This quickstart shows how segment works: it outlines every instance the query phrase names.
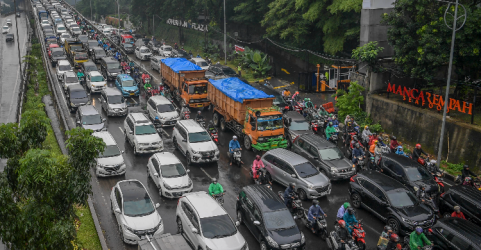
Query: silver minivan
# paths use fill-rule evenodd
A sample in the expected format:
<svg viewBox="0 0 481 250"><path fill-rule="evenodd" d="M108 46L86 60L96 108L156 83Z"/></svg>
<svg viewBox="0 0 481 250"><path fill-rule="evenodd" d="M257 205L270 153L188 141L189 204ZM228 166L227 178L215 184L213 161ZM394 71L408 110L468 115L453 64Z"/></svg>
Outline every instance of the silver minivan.
<svg viewBox="0 0 481 250"><path fill-rule="evenodd" d="M156 70L157 71L160 73L161 68L160 63L161 63L161 59L163 59L163 57L159 56L153 56L152 58L151 56L151 61L150 65L152 70Z"/></svg>
<svg viewBox="0 0 481 250"><path fill-rule="evenodd" d="M121 92L117 88L107 87L106 88L102 90L100 96L101 106L103 110L107 113L107 116L123 116L127 114L128 110L127 105L123 96Z"/></svg>
<svg viewBox="0 0 481 250"><path fill-rule="evenodd" d="M103 131L107 129L105 124L106 120L105 118L102 118L100 114L96 108L92 105L83 105L85 106L81 106L77 109L76 118L76 123L77 127L81 127L85 129L90 129L94 131L94 132Z"/></svg>
<svg viewBox="0 0 481 250"><path fill-rule="evenodd" d="M149 116L152 120L156 120L156 116L160 122L162 126L173 126L180 120L179 111L173 104L172 102L165 97L160 95L150 97L147 103L147 109Z"/></svg>
<svg viewBox="0 0 481 250"><path fill-rule="evenodd" d="M313 164L303 157L286 149L279 148L277 149L269 150L263 155L262 160L268 172L268 177L286 187L291 183L296 183L297 193L299 194L299 198L303 200L310 199L316 199L330 194L331 190L331 184L329 179L316 168Z"/></svg>

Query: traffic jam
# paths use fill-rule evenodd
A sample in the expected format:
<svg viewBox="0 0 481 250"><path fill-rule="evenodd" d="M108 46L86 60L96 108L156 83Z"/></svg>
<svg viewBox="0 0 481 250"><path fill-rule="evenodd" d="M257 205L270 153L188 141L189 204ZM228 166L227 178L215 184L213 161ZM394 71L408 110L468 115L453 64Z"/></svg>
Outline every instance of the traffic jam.
<svg viewBox="0 0 481 250"><path fill-rule="evenodd" d="M456 182L447 181L442 171L425 154L420 144L408 155L398 148L395 135L370 133L369 127L359 127L353 116L339 122L333 103L314 103L297 92L292 94L287 90L280 92L270 86L245 81L230 68L190 54L177 45L137 36L130 31L92 22L79 14L70 6L55 0L31 0L41 38L63 100L59 101L69 112L75 126L89 129L106 143L105 151L98 157L92 178L99 183L105 202L102 207L114 220L115 236L105 229L109 244L117 238L124 249L168 249L165 242L175 242L177 249L215 250L282 249L292 250L329 248L333 250L396 249L481 249L481 196L479 180L466 164Z"/></svg>

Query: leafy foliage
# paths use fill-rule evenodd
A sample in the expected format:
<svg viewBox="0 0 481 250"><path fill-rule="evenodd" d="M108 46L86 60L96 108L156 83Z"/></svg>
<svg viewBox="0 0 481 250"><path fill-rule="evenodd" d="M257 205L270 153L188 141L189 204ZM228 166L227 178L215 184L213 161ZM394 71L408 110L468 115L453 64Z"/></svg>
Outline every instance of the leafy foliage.
<svg viewBox="0 0 481 250"><path fill-rule="evenodd" d="M239 57L237 60L242 67L245 68L250 68L254 70L256 75L261 76L265 76L270 69L273 67L269 65L268 55L258 50L251 50L250 48L246 47L245 48L244 52L239 52Z"/></svg>
<svg viewBox="0 0 481 250"><path fill-rule="evenodd" d="M372 41L360 47L358 47L352 51L352 57L357 60L367 63L370 67L374 67L377 63L377 56L380 51L381 53L384 48L383 47L379 47L377 41Z"/></svg>

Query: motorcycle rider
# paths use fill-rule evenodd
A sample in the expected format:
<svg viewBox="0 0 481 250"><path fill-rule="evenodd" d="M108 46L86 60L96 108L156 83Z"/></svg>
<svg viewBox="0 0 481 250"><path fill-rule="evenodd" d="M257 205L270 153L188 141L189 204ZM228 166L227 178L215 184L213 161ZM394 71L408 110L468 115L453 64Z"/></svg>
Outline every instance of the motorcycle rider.
<svg viewBox="0 0 481 250"><path fill-rule="evenodd" d="M393 233L393 234L390 235L390 239L385 249L386 250L392 250L401 249L401 245L399 243L399 237L398 235Z"/></svg>
<svg viewBox="0 0 481 250"><path fill-rule="evenodd" d="M364 129L362 133L362 138L363 142L366 142L366 144L369 140L369 138L372 134L369 128L370 127L366 125L364 128Z"/></svg>
<svg viewBox="0 0 481 250"><path fill-rule="evenodd" d="M429 155L425 152L423 150L421 147L421 144L416 144L415 148L412 153L412 158L416 163L418 159L423 154L427 156Z"/></svg>
<svg viewBox="0 0 481 250"><path fill-rule="evenodd" d="M420 249L426 245L433 245L433 243L429 241L425 235L424 235L422 227L418 226L417 226L415 230L410 235L410 239L409 243L410 247L411 250L416 250Z"/></svg>
<svg viewBox="0 0 481 250"><path fill-rule="evenodd" d="M344 222L345 221L349 231L350 236L352 233L352 229L354 225L358 223L358 221L355 216L354 211L355 213L354 208L349 207L343 217Z"/></svg>
<svg viewBox="0 0 481 250"><path fill-rule="evenodd" d="M181 111L182 114L186 113L190 113L190 110L187 104L185 103L184 103L182 108Z"/></svg>
<svg viewBox="0 0 481 250"><path fill-rule="evenodd" d="M272 186L272 182L269 179L266 174L267 170L265 168L261 168L260 170L259 168L259 175L258 180L260 185L263 185L268 184Z"/></svg>
<svg viewBox="0 0 481 250"><path fill-rule="evenodd" d="M333 128L333 124L334 123L330 122L329 123L325 130L326 138L328 141L329 139L332 135L336 133L336 131L334 127Z"/></svg>
<svg viewBox="0 0 481 250"><path fill-rule="evenodd" d="M198 112L197 110L196 120L197 122L204 121L204 116L203 118L202 114L200 110Z"/></svg>
<svg viewBox="0 0 481 250"><path fill-rule="evenodd" d="M339 121L338 121L336 116L334 115L332 118L332 123L335 127L335 125L339 126Z"/></svg>
<svg viewBox="0 0 481 250"><path fill-rule="evenodd" d="M285 98L289 98L291 95L291 93L286 87L282 93L282 96Z"/></svg>
<svg viewBox="0 0 481 250"><path fill-rule="evenodd" d="M407 157L409 157L404 153L403 148L402 146L398 146L396 151L395 154L399 155L403 155Z"/></svg>
<svg viewBox="0 0 481 250"><path fill-rule="evenodd" d="M381 157L382 153L382 144L379 140L379 142L377 142L374 150L375 163L378 164L379 161Z"/></svg>
<svg viewBox="0 0 481 250"><path fill-rule="evenodd" d="M81 82L82 82L82 78L84 77L84 74L80 68L77 73L78 80Z"/></svg>
<svg viewBox="0 0 481 250"><path fill-rule="evenodd" d="M377 144L378 141L376 140L377 141L373 141L372 145L369 147L369 151L374 157L375 153L375 148Z"/></svg>
<svg viewBox="0 0 481 250"><path fill-rule="evenodd" d="M470 176L476 177L478 176L471 171L470 170L468 165L464 165L462 171L462 180L463 180L467 177L472 177Z"/></svg>
<svg viewBox="0 0 481 250"><path fill-rule="evenodd" d="M345 202L338 210L336 217L337 217L336 219L336 223L341 220L343 220L343 217L347 210L350 206L350 203L349 202Z"/></svg>
<svg viewBox="0 0 481 250"><path fill-rule="evenodd" d="M392 136L391 139L390 146L391 152L395 152L397 148L399 145L398 141L397 140L396 136Z"/></svg>
<svg viewBox="0 0 481 250"><path fill-rule="evenodd" d="M339 220L339 222L338 222L340 226L338 230L337 231L337 235L339 236L340 240L340 250L345 250L346 248L345 246L350 239L354 239L354 238L349 231L344 220Z"/></svg>
<svg viewBox="0 0 481 250"><path fill-rule="evenodd" d="M233 151L236 149L242 150L238 141L237 140L237 136L234 135L232 140L229 143L230 162L230 165L232 165L234 159ZM242 160L241 163L243 164Z"/></svg>
<svg viewBox="0 0 481 250"><path fill-rule="evenodd" d="M347 124L350 120L350 115L347 115L344 121L344 124L347 125Z"/></svg>
<svg viewBox="0 0 481 250"><path fill-rule="evenodd" d="M460 210L460 207L458 206L454 206L454 211L451 215L451 217L461 218L462 219L466 220L465 216L464 215Z"/></svg>
<svg viewBox="0 0 481 250"><path fill-rule="evenodd" d="M389 239L391 234L393 233L392 229L391 227L386 225L383 230L381 236L382 237L386 239Z"/></svg>
<svg viewBox="0 0 481 250"><path fill-rule="evenodd" d="M212 182L209 186L208 191L209 191L209 195L213 196L216 195L220 194L224 192L222 185L219 183L218 183L216 178L214 178L213 177Z"/></svg>
<svg viewBox="0 0 481 250"><path fill-rule="evenodd" d="M357 164L358 160L358 157L362 157L365 158L364 153L364 152L360 146L358 142L357 144L356 142L355 147L352 152L352 158L353 168L355 168Z"/></svg>
<svg viewBox="0 0 481 250"><path fill-rule="evenodd" d="M141 77L143 85L144 83L145 85L145 80L148 79L150 79L149 73L148 75L147 72L143 72Z"/></svg>
<svg viewBox="0 0 481 250"><path fill-rule="evenodd" d="M319 216L319 215L323 214L325 218L326 217L328 216L326 214L319 205L319 201L317 200L313 200L312 206L309 208L308 215L308 221L309 221L311 225L311 229L313 233L316 233L318 229L319 230L316 220Z"/></svg>
<svg viewBox="0 0 481 250"><path fill-rule="evenodd" d="M292 194L293 194L297 193L295 191L296 184L294 183L289 183L289 185L286 189L283 196L285 204L290 211L292 212L292 202L294 198Z"/></svg>
<svg viewBox="0 0 481 250"><path fill-rule="evenodd" d="M304 98L305 106L307 109L314 108L314 104L311 102L310 98Z"/></svg>
<svg viewBox="0 0 481 250"><path fill-rule="evenodd" d="M257 171L258 169L265 168L265 166L262 161L260 155L256 155L256 157L253 162L252 167L253 178L255 179L259 178Z"/></svg>
<svg viewBox="0 0 481 250"><path fill-rule="evenodd" d="M322 105L319 105L319 107L318 112L320 116L327 116L329 114Z"/></svg>

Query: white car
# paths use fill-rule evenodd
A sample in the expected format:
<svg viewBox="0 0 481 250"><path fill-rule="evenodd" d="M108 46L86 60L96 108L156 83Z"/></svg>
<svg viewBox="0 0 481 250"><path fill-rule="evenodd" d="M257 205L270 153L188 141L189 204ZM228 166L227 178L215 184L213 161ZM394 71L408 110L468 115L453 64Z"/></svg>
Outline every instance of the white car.
<svg viewBox="0 0 481 250"><path fill-rule="evenodd" d="M152 55L152 54L149 48L145 46L140 46L142 47L137 47L135 50L135 54L138 59L141 60L149 60Z"/></svg>
<svg viewBox="0 0 481 250"><path fill-rule="evenodd" d="M152 179L159 190L159 195L169 198L178 198L184 194L192 191L193 187L192 181L188 175L190 171L185 169L185 168L181 162L173 153L167 152L160 153L156 153L148 160L147 169L148 177L152 178Z"/></svg>
<svg viewBox="0 0 481 250"><path fill-rule="evenodd" d="M58 24L56 28L56 32L58 36L62 34L67 32L67 30L65 26L61 24Z"/></svg>
<svg viewBox="0 0 481 250"><path fill-rule="evenodd" d="M106 145L104 152L96 159L97 164L96 167L96 176L101 177L120 175L125 174L126 168L125 161L123 155L124 151L121 151L118 146L112 135L108 131L94 132L92 135L103 140Z"/></svg>
<svg viewBox="0 0 481 250"><path fill-rule="evenodd" d="M61 80L65 72L73 72L73 69L68 60L59 60L57 64L56 71L57 77L60 81Z"/></svg>
<svg viewBox="0 0 481 250"><path fill-rule="evenodd" d="M12 20L10 19L6 19L6 24L10 26L12 26Z"/></svg>
<svg viewBox="0 0 481 250"><path fill-rule="evenodd" d="M111 36L111 30L106 30L103 32L105 36Z"/></svg>
<svg viewBox="0 0 481 250"><path fill-rule="evenodd" d="M208 132L198 123L191 119L187 120L181 120L177 122L174 129L172 134L174 146L182 152L186 156L188 164L195 163L201 163L214 162L219 160L219 150L216 144L212 141L210 136Z"/></svg>
<svg viewBox="0 0 481 250"><path fill-rule="evenodd" d="M208 70L209 66L209 65L204 59L200 58L193 58L188 61L190 61L200 67L204 70Z"/></svg>
<svg viewBox="0 0 481 250"><path fill-rule="evenodd" d="M86 76L86 84L89 91L93 93L98 92L100 92L107 87L107 83L100 72L96 71L90 71Z"/></svg>
<svg viewBox="0 0 481 250"><path fill-rule="evenodd" d="M72 35L77 36L82 34L82 32L80 28L76 26L75 27L71 27L70 30L72 34Z"/></svg>
<svg viewBox="0 0 481 250"><path fill-rule="evenodd" d="M65 26L68 28L70 28L72 25L77 24L76 22L72 21L67 21Z"/></svg>
<svg viewBox="0 0 481 250"><path fill-rule="evenodd" d="M10 29L11 28L7 25L6 25L2 27L2 34L4 34L9 33Z"/></svg>
<svg viewBox="0 0 481 250"><path fill-rule="evenodd" d="M70 72L70 71L64 73L62 78L61 79L62 85L64 89L64 91L67 91L68 87L74 85L80 85L80 83L74 71Z"/></svg>
<svg viewBox="0 0 481 250"><path fill-rule="evenodd" d="M169 57L171 56L173 48L171 46L167 45L162 45L159 49L159 54L160 56Z"/></svg>
<svg viewBox="0 0 481 250"><path fill-rule="evenodd" d="M47 25L51 25L50 21L48 20L42 20L41 25L45 25L43 24Z"/></svg>
<svg viewBox="0 0 481 250"><path fill-rule="evenodd" d="M130 113L124 121L124 134L126 137L126 139L134 149L134 155L141 153L152 153L161 152L164 148L162 139L159 135L157 130L150 120L142 113Z"/></svg>
<svg viewBox="0 0 481 250"><path fill-rule="evenodd" d="M60 43L63 44L65 43L65 39L70 38L72 38L70 34L68 33L62 33L60 36Z"/></svg>
<svg viewBox="0 0 481 250"><path fill-rule="evenodd" d="M249 250L248 246L242 235L237 228L240 223L233 220L221 205L205 191L199 191L201 192L186 193L178 200L176 212L177 232L186 236L195 249L226 250Z"/></svg>
<svg viewBox="0 0 481 250"><path fill-rule="evenodd" d="M157 117L160 122L162 126L173 126L180 120L180 116L177 109L175 107L167 98L161 95L151 96L147 102L147 110L150 117L153 121Z"/></svg>
<svg viewBox="0 0 481 250"><path fill-rule="evenodd" d="M112 189L110 197L112 213L115 215L119 228L123 242L134 245L136 244L147 235L151 237L155 235L161 235L164 231L164 226L160 215L157 211L156 208L160 207L160 203L154 204L148 192L144 186L140 181L133 179L129 180L119 181Z"/></svg>

